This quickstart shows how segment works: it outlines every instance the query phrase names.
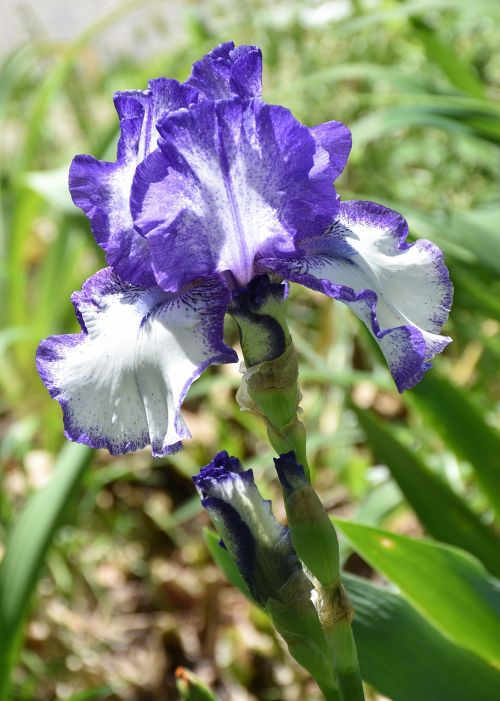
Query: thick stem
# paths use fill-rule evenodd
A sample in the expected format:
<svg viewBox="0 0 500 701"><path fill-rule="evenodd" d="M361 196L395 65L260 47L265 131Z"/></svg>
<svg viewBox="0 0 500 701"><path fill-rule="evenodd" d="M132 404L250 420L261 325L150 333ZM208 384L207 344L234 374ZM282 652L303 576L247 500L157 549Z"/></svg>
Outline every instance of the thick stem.
<svg viewBox="0 0 500 701"><path fill-rule="evenodd" d="M330 601L331 609L327 614L329 606L327 605L320 615L325 633L332 656L334 669L339 683L344 701L365 701L357 651L351 626L353 610L342 585L340 581L331 593L327 593L328 598L332 597Z"/></svg>
<svg viewBox="0 0 500 701"><path fill-rule="evenodd" d="M350 623L345 618L333 628L326 632L328 641L333 654L334 665L345 701L365 701L356 647Z"/></svg>
<svg viewBox="0 0 500 701"><path fill-rule="evenodd" d="M273 426L266 419L267 427L267 431L270 443L278 455L294 451L298 462L303 466L306 477L310 482L310 470L307 458L306 447L306 435L304 425L296 417L287 425L277 428Z"/></svg>

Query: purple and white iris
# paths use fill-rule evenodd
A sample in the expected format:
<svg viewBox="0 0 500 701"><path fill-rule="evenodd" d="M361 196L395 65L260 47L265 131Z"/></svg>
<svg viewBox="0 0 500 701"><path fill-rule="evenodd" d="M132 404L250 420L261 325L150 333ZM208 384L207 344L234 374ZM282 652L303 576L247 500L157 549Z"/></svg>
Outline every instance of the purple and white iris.
<svg viewBox="0 0 500 701"><path fill-rule="evenodd" d="M70 190L74 201L89 218L96 241L104 249L109 267L90 278L72 298L82 330L81 334L50 337L41 343L37 357L38 370L49 391L62 405L67 437L118 454L151 444L154 456L173 452L189 433L179 409L191 383L212 363L236 362L238 356L223 343L223 318L232 297L259 275L269 274L310 287L347 304L365 323L381 347L400 392L416 384L450 340L440 334L451 304L452 288L441 252L429 241L406 242L407 226L400 214L369 201L340 202L332 183L346 165L351 143L349 129L335 120L312 128L300 124L286 108L267 104L261 98L261 54L258 48L225 43L196 63L186 83L161 78L150 82L148 90L116 93L115 100L121 130L116 163L103 162L85 155L75 156L70 173Z"/></svg>

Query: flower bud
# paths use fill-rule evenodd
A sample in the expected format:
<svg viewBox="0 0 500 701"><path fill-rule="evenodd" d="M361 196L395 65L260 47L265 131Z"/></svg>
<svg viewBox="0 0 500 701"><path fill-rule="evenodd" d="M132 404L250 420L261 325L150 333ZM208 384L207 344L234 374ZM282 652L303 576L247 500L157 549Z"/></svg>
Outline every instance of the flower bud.
<svg viewBox="0 0 500 701"><path fill-rule="evenodd" d="M209 514L228 551L237 565L254 598L265 608L269 599L275 599L284 605L295 604L300 597L309 600L311 587L293 548L288 529L282 526L272 514L271 502L262 498L254 482L252 470L244 470L237 458L231 457L224 451L217 454L210 464L204 467L193 480L202 500L202 504Z"/></svg>
<svg viewBox="0 0 500 701"><path fill-rule="evenodd" d="M282 486L290 532L295 551L307 569L318 581L324 587L328 587L336 583L339 577L339 551L338 542L335 530L318 496L307 479L302 465L297 462L294 452L289 452L274 460L279 479Z"/></svg>
<svg viewBox="0 0 500 701"><path fill-rule="evenodd" d="M182 701L218 701L217 697L209 689L198 677L188 670L182 667L178 667L175 672L176 680L176 687Z"/></svg>
<svg viewBox="0 0 500 701"><path fill-rule="evenodd" d="M193 480L207 510L222 540L221 545L225 547L238 568L256 602L260 604L271 618L275 627L285 640L293 657L306 668L318 683L327 698L338 698L336 676L331 664L328 644L315 607L311 599L312 584L304 571L291 542L289 530L281 525L272 514L270 502L262 498L254 482L252 470L244 470L238 460L224 451L217 454L210 464L204 467Z"/></svg>

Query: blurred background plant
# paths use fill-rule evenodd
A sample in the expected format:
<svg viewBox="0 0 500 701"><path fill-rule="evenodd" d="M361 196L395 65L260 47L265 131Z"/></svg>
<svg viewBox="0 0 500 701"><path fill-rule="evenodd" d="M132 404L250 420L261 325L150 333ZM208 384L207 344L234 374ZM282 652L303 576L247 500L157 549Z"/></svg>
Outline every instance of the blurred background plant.
<svg viewBox="0 0 500 701"><path fill-rule="evenodd" d="M307 125L338 118L353 129L353 152L337 188L344 198L371 199L395 208L408 219L413 237L428 237L444 249L456 290L454 310L446 330L455 340L420 386L400 397L369 336L346 309L302 288L291 293L290 327L300 356L304 414L316 486L331 514L415 538L426 536L467 550L498 578L500 561L495 515L500 513L499 365L500 353L500 106L500 5L494 0L414 0L192 1L149 1L116 4L66 40L56 39L36 21L50 5L37 4L38 15L27 14L25 3L9 3L31 40L8 36L11 49L0 65L0 155L1 161L0 306L0 543L15 522L0 570L0 698L7 698L6 669L13 667L10 698L17 701L60 699L161 700L175 698L174 669L181 664L197 672L225 701L316 699L317 691L290 661L265 618L216 569L200 531L206 522L189 478L222 447L245 461L283 515L263 426L254 416L240 412L233 398L240 379L236 365L214 368L193 386L184 412L194 437L177 456L153 461L146 451L120 458L64 443L59 405L50 399L34 368L34 352L41 337L78 330L68 295L104 263L87 222L70 201L66 181L70 160L76 152L114 160L118 128L111 97L118 89L145 88L148 78L163 75L185 80L192 62L222 40L258 44L264 51L265 100L287 106ZM440 570L404 539L396 573L384 561L384 550L370 541L378 531L341 523L346 571L380 582L382 573L402 594L380 592L354 576L349 588L358 612L356 632L365 679L373 686L372 699L389 697L397 701L494 700L491 648L471 641L475 634L462 625L464 599L456 594L454 560L449 550ZM434 681L424 694L417 671L432 672L439 656L442 671L455 675L454 688ZM57 23L69 35L73 14L95 4L81 1L77 9L59 3ZM441 582L450 611L437 615L431 600ZM376 542L387 552L397 543L381 535ZM236 345L236 328L227 324L228 340ZM470 688L461 667L476 679ZM19 632L29 607L23 642ZM376 653L382 636L388 647Z"/></svg>

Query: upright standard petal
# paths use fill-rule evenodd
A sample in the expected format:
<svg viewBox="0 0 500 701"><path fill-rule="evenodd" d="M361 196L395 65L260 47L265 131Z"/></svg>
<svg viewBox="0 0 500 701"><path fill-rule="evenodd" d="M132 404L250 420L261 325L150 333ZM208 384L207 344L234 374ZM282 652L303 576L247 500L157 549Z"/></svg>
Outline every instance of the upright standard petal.
<svg viewBox="0 0 500 701"><path fill-rule="evenodd" d="M115 104L120 120L120 136L116 163L100 161L91 156L81 155L75 157L70 170L69 185L73 201L89 218L96 241L106 252L107 261L125 281L144 286L155 285L148 242L135 231L130 211L130 193L136 166L156 147L158 136L156 124L159 119L171 111L188 106L198 99L198 93L192 88L181 85L176 81L162 78L150 81L148 90L115 93Z"/></svg>
<svg viewBox="0 0 500 701"><path fill-rule="evenodd" d="M317 146L314 161L314 166L310 174L311 178L326 176L334 180L342 173L347 162L352 145L352 139L350 131L343 123L336 121L331 121L310 128L310 132L316 142Z"/></svg>
<svg viewBox="0 0 500 701"><path fill-rule="evenodd" d="M405 220L395 212L373 202L351 201L341 204L338 218L325 232L323 236L302 241L303 254L290 261L268 259L261 262L262 271L271 269L279 272L290 281L295 281L326 294L347 304L366 324L378 342L390 368L399 391L410 388L419 382L430 367L433 356L444 349L451 339L439 334L448 316L452 300L452 285L440 250L429 241L419 240L411 245L406 240L408 229Z"/></svg>
<svg viewBox="0 0 500 701"><path fill-rule="evenodd" d="M236 353L223 344L223 317L228 301L228 293L216 279L206 280L178 296L166 293L157 287L141 288L124 282L108 267L91 277L72 298L82 330L80 334L53 336L41 342L37 354L37 368L52 397L58 400L63 410L66 434L69 439L99 448L106 447L113 455L139 449L151 443L154 456L159 456L178 450L182 439L191 436L180 412L180 407L191 384L209 364L237 361Z"/></svg>
<svg viewBox="0 0 500 701"><path fill-rule="evenodd" d="M235 96L245 98L260 97L262 90L262 57L261 50L255 46L242 45L235 47L234 42L226 42L216 47L200 60L193 64L192 73L186 84L194 87L205 97L211 100L227 99Z"/></svg>
<svg viewBox="0 0 500 701"><path fill-rule="evenodd" d="M187 110L181 110L165 118L158 127L161 134L160 147L138 167L132 190L131 206L135 224L150 242L154 269L158 284L168 291L177 291L190 281L209 274L231 272L238 286L245 286L255 274L255 260L262 256L292 256L296 251L296 238L320 235L338 212L338 204L327 168L311 177L317 145L309 130L298 122L287 109L258 101L233 99L218 102L204 101Z"/></svg>

